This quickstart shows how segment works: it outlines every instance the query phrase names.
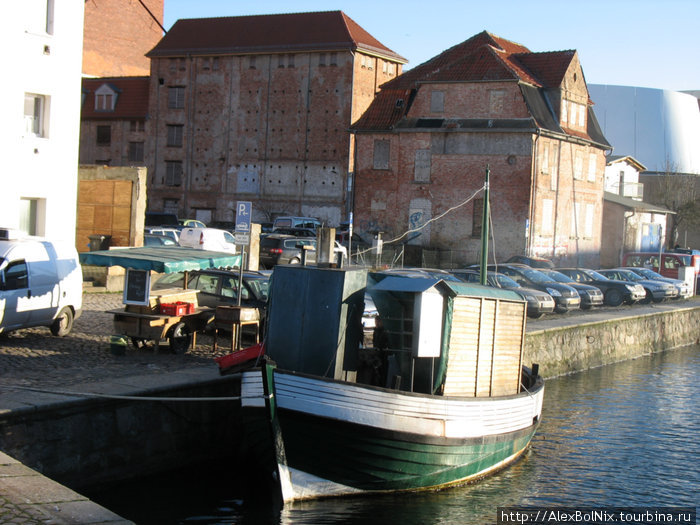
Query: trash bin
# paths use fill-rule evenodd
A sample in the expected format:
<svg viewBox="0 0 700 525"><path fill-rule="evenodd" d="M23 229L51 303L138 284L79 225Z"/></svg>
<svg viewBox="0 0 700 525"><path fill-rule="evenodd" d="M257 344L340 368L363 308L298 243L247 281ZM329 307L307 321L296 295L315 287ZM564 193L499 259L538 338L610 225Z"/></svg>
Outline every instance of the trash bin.
<svg viewBox="0 0 700 525"><path fill-rule="evenodd" d="M105 250L109 248L111 241L111 235L94 234L88 236L90 240L89 245L89 250L94 251Z"/></svg>

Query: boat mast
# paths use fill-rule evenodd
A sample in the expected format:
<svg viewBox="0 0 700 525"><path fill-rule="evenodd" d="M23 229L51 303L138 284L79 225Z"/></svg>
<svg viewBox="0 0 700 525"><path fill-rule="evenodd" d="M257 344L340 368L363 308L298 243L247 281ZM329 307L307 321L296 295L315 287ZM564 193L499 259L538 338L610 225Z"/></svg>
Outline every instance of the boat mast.
<svg viewBox="0 0 700 525"><path fill-rule="evenodd" d="M482 222L481 237L481 249L480 272L480 284L486 285L487 281L487 263L488 245L489 211L489 186L490 168L487 164L485 175Z"/></svg>

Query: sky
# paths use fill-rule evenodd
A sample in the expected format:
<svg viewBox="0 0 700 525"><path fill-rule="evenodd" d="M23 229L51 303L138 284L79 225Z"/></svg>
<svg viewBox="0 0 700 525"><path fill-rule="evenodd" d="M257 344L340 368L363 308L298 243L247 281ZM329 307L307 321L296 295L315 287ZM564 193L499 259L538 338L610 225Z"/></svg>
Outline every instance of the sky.
<svg viewBox="0 0 700 525"><path fill-rule="evenodd" d="M341 10L383 44L409 61L404 70L409 69L484 30L523 45L534 52L577 49L587 83L633 86L681 91L700 90L700 0L580 0L576 2L564 0L355 0L257 0L165 0L164 27L168 30L178 19Z"/></svg>

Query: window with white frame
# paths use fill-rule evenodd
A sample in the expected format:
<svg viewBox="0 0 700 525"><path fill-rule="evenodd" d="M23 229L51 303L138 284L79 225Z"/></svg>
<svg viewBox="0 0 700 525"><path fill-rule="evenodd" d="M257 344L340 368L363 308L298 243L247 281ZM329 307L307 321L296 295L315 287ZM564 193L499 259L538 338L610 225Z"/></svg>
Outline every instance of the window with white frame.
<svg viewBox="0 0 700 525"><path fill-rule="evenodd" d="M586 107L587 106L581 105L580 104L579 114L578 125L581 127L585 127Z"/></svg>
<svg viewBox="0 0 700 525"><path fill-rule="evenodd" d="M31 93L25 93L24 106L24 111L25 133L38 137L48 137L49 96Z"/></svg>
<svg viewBox="0 0 700 525"><path fill-rule="evenodd" d="M182 165L182 161L166 161L166 166L165 185L170 186L180 186L182 183L182 174L183 170Z"/></svg>
<svg viewBox="0 0 700 525"><path fill-rule="evenodd" d="M596 182L597 164L597 157L595 153L589 153L588 172L588 181L592 182Z"/></svg>
<svg viewBox="0 0 700 525"><path fill-rule="evenodd" d="M112 112L115 108L117 100L117 93L113 88L106 84L102 84L95 92L95 111L106 112Z"/></svg>

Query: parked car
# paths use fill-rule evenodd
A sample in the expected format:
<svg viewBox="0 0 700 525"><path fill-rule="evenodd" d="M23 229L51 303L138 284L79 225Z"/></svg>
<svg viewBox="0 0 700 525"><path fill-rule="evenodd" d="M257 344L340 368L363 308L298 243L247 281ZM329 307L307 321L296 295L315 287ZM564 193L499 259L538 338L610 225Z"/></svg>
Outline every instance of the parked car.
<svg viewBox="0 0 700 525"><path fill-rule="evenodd" d="M178 246L178 243L170 237L165 235L150 234L146 233L148 234L144 234L144 246Z"/></svg>
<svg viewBox="0 0 700 525"><path fill-rule="evenodd" d="M297 237L317 237L316 229L309 228L295 227L297 228L289 227L279 227L274 230L274 233L291 235Z"/></svg>
<svg viewBox="0 0 700 525"><path fill-rule="evenodd" d="M181 228L206 228L208 225L201 221L193 219L181 219L178 221Z"/></svg>
<svg viewBox="0 0 700 525"><path fill-rule="evenodd" d="M584 268L557 268L558 271L568 276L577 282L588 284L598 287L604 293L604 303L609 306L618 306L623 303L632 304L645 298L647 293L641 285L636 284L625 281L610 279L599 273L593 270Z"/></svg>
<svg viewBox="0 0 700 525"><path fill-rule="evenodd" d="M163 236L170 237L175 243L179 243L179 238L180 230L176 228L162 227L147 227L143 229L145 234L161 235Z"/></svg>
<svg viewBox="0 0 700 525"><path fill-rule="evenodd" d="M312 217L284 216L282 217L278 217L274 219L272 229L274 233L279 228L306 228L315 230L323 225L318 218Z"/></svg>
<svg viewBox="0 0 700 525"><path fill-rule="evenodd" d="M602 291L598 288L592 285L577 282L566 275L553 269L542 268L537 269L557 282L559 282L571 286L577 290L581 299L581 309L589 309L595 306L602 306L604 303L604 297Z"/></svg>
<svg viewBox="0 0 700 525"><path fill-rule="evenodd" d="M524 264L533 268L554 268L554 263L547 259L538 257L517 255L508 259L505 263L511 263Z"/></svg>
<svg viewBox="0 0 700 525"><path fill-rule="evenodd" d="M551 278L538 270L523 264L513 264L493 265L488 265L489 270L498 271L510 277L522 286L533 288L546 292L553 297L556 305L555 312L560 313L565 313L569 311L576 310L580 308L581 299L576 289L568 285L555 281Z"/></svg>
<svg viewBox="0 0 700 525"><path fill-rule="evenodd" d="M188 289L199 289L197 299L200 306L214 307L238 304L239 269L207 269L188 272ZM241 306L261 309L261 319L266 309L268 299L270 276L260 272L252 271L243 271L243 277L241 291ZM152 290L160 290L174 288L183 289L184 272L176 272L169 274L165 274L152 285Z"/></svg>
<svg viewBox="0 0 700 525"><path fill-rule="evenodd" d="M448 271L440 269L422 268L406 267L408 268L391 268L382 270L376 273L394 275L399 275L411 277L418 277L435 279L439 279L456 282L462 282L462 280Z"/></svg>
<svg viewBox="0 0 700 525"><path fill-rule="evenodd" d="M74 320L78 318L82 311L82 290L83 283L82 270L75 247L72 243L52 241L40 238L23 238L19 233L5 229L0 229L0 264L0 333L37 326L48 326L54 336L65 336L71 331Z"/></svg>
<svg viewBox="0 0 700 525"><path fill-rule="evenodd" d="M669 283L661 281L649 280L629 270L617 268L611 269L599 270L599 273L609 278L639 284L644 287L646 295L644 299L639 302L648 303L652 301L657 302L661 302L666 299L670 299L678 293L676 287Z"/></svg>
<svg viewBox="0 0 700 525"><path fill-rule="evenodd" d="M678 296L674 298L687 298L693 296L693 290L690 284L682 280L665 277L650 269L638 267L627 267L623 269L632 271L647 279L668 282L674 285L678 291Z"/></svg>
<svg viewBox="0 0 700 525"><path fill-rule="evenodd" d="M555 308L555 302L553 297L546 292L533 288L523 287L511 278L504 274L498 272L490 271L487 274L487 283L489 286L511 290L519 294L527 303L527 316L536 319L541 317L545 314L552 313ZM480 271L476 270L467 269L463 270L452 270L452 273L466 282L475 283L480 283Z"/></svg>
<svg viewBox="0 0 700 525"><path fill-rule="evenodd" d="M200 228L202 227L190 228L183 228L180 234L180 245L183 246L205 250L223 252L234 254L237 253L235 238L230 232L214 228Z"/></svg>
<svg viewBox="0 0 700 525"><path fill-rule="evenodd" d="M259 263L265 268L271 268L278 264L301 264L302 260L302 249L306 249L307 262L315 262L316 258L316 238L301 238L285 234L272 233L260 239Z"/></svg>

